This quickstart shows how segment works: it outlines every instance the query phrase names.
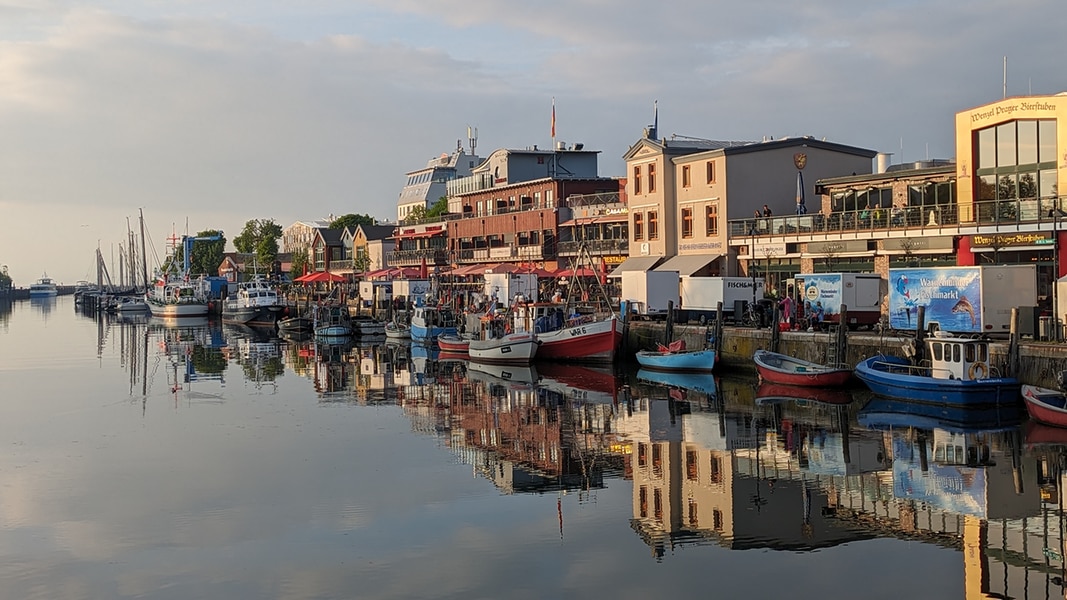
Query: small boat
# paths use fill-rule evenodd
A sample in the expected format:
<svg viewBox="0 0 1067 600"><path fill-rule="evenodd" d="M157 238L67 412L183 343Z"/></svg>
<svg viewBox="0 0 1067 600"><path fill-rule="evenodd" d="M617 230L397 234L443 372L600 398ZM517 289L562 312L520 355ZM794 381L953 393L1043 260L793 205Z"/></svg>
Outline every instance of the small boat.
<svg viewBox="0 0 1067 600"><path fill-rule="evenodd" d="M352 335L351 318L348 307L343 305L325 305L315 307L313 329L316 337L338 338Z"/></svg>
<svg viewBox="0 0 1067 600"><path fill-rule="evenodd" d="M797 386L765 382L760 385L755 394L755 403L760 404L766 404L787 401L797 401L841 405L848 404L854 399L847 391L837 388L822 388L807 386Z"/></svg>
<svg viewBox="0 0 1067 600"><path fill-rule="evenodd" d="M386 335L386 323L367 315L355 315L350 317L350 324L353 336L366 337L382 336Z"/></svg>
<svg viewBox="0 0 1067 600"><path fill-rule="evenodd" d="M943 331L939 331L925 340L929 365L914 366L907 360L893 356L877 355L860 362L856 367L855 374L876 394L890 398L961 406L997 406L1007 404L1017 404L1021 383L1013 377L999 377L990 365L989 339L961 337Z"/></svg>
<svg viewBox="0 0 1067 600"><path fill-rule="evenodd" d="M666 346L660 344L656 350L644 350L636 352L636 359L642 369L689 372L700 371L713 371L716 360L716 353L714 349L710 348L694 350L686 350L684 340L677 340Z"/></svg>
<svg viewBox="0 0 1067 600"><path fill-rule="evenodd" d="M30 297L43 297L56 296L58 293L58 289L56 283L45 273L43 276L30 286L29 293Z"/></svg>
<svg viewBox="0 0 1067 600"><path fill-rule="evenodd" d="M114 312L122 314L129 313L143 313L149 311L149 307L146 301L142 298L136 297L122 296L115 299L114 303L109 308L113 308Z"/></svg>
<svg viewBox="0 0 1067 600"><path fill-rule="evenodd" d="M153 317L168 318L206 317L209 311L209 307L202 287L182 278L172 279L166 276L161 276L146 294L145 299Z"/></svg>
<svg viewBox="0 0 1067 600"><path fill-rule="evenodd" d="M479 338L470 340L468 345L467 352L472 362L495 364L530 364L538 351L540 344L535 334L529 331L515 332L508 332L506 319L493 315L488 315L481 318L481 329Z"/></svg>
<svg viewBox="0 0 1067 600"><path fill-rule="evenodd" d="M410 336L412 340L427 343L433 343L442 333L458 333L456 317L451 308L432 306L415 306L410 323Z"/></svg>
<svg viewBox="0 0 1067 600"><path fill-rule="evenodd" d="M807 361L771 351L760 349L755 352L753 356L760 378L766 382L798 386L829 387L838 387L844 385L852 377L852 369L845 366L833 367Z"/></svg>
<svg viewBox="0 0 1067 600"><path fill-rule="evenodd" d="M296 315L283 318L278 320L277 327L280 332L299 333L311 333L313 330L313 318L302 315Z"/></svg>
<svg viewBox="0 0 1067 600"><path fill-rule="evenodd" d="M437 344L442 352L448 352L467 355L471 338L459 334L449 333L441 333L437 338Z"/></svg>
<svg viewBox="0 0 1067 600"><path fill-rule="evenodd" d="M1020 389L1028 413L1033 420L1046 425L1067 428L1067 392L1023 384Z"/></svg>
<svg viewBox="0 0 1067 600"><path fill-rule="evenodd" d="M276 288L269 283L265 278L257 276L249 280L238 284L235 293L223 302L222 313L222 319L223 323L253 326L275 326L283 315L286 307Z"/></svg>
<svg viewBox="0 0 1067 600"><path fill-rule="evenodd" d="M395 321L391 321L386 323L384 328L386 337L390 339L410 339L410 329L406 324Z"/></svg>

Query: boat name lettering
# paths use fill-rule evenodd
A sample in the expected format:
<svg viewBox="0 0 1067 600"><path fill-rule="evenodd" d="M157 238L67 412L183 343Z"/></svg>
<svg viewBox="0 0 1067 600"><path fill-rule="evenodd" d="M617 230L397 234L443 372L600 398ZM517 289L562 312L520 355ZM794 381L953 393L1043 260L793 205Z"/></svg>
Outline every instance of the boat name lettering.
<svg viewBox="0 0 1067 600"><path fill-rule="evenodd" d="M581 335L585 335L587 332L585 327L578 327L570 330L570 335L574 336Z"/></svg>

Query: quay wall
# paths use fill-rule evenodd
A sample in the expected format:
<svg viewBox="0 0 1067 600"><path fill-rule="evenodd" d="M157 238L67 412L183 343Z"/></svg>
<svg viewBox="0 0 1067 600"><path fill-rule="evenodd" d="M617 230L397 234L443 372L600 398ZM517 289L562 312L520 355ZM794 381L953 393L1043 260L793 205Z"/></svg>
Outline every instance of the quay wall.
<svg viewBox="0 0 1067 600"><path fill-rule="evenodd" d="M1016 375L1021 382L1056 389L1058 385L1059 374L1067 369L1067 343L1040 342L1024 339L1020 344L1019 371ZM719 365L733 371L755 371L751 358L756 349L770 349L771 329L724 327ZM897 335L880 335L869 332L849 332L844 363L854 365L871 356L880 354L904 357L902 347L911 338ZM826 363L831 337L829 333L789 331L779 333L779 352L813 362ZM665 323L652 321L635 321L630 323L624 343L624 354L630 357L639 349L652 349L665 338ZM695 325L674 325L674 339L684 339L688 348L702 348L709 328ZM1004 340L991 343L992 365L1001 373L1007 373L1008 342Z"/></svg>

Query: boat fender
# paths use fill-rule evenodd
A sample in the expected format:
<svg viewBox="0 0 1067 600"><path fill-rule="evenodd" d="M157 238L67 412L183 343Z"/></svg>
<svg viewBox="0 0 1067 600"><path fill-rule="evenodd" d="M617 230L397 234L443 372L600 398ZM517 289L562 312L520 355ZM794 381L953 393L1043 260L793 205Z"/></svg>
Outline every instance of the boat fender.
<svg viewBox="0 0 1067 600"><path fill-rule="evenodd" d="M970 366L969 373L969 377L973 380L986 378L989 374L989 369L986 363L982 362L975 362Z"/></svg>

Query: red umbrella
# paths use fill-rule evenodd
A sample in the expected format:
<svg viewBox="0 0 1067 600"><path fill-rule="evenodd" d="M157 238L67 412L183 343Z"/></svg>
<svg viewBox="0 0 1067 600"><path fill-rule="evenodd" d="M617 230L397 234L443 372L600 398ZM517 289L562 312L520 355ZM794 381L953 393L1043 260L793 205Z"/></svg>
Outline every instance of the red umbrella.
<svg viewBox="0 0 1067 600"><path fill-rule="evenodd" d="M565 269L556 272L555 276L560 277L593 277L597 275L593 270L586 267L581 267L578 269Z"/></svg>
<svg viewBox="0 0 1067 600"><path fill-rule="evenodd" d="M420 279L428 279L428 268L425 256L421 258L421 263L419 271L419 275L418 275Z"/></svg>

